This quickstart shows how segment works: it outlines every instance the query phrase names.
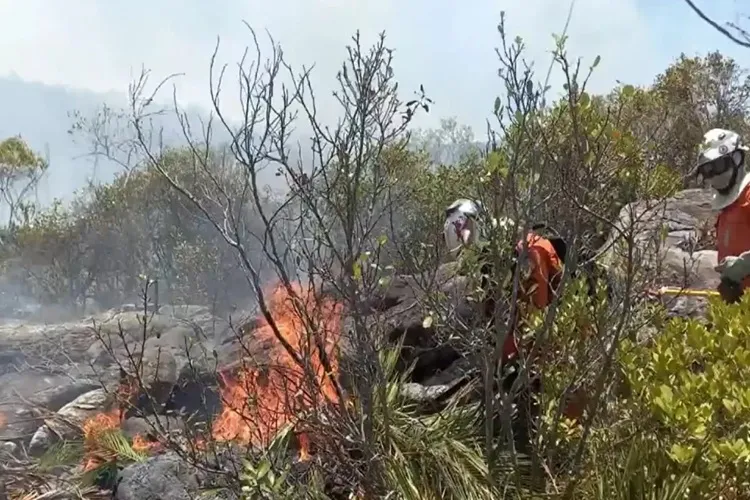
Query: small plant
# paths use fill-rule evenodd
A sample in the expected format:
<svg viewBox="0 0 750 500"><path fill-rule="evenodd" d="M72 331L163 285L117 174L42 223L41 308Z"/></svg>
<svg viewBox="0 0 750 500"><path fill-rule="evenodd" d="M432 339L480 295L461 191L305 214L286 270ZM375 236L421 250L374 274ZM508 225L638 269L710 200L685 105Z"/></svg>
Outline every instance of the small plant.
<svg viewBox="0 0 750 500"><path fill-rule="evenodd" d="M293 430L292 426L288 425L280 430L268 446L256 460L248 459L244 460L242 473L240 477L243 499L252 500L287 498L295 498L296 487L290 480L291 465L288 458L288 449Z"/></svg>
<svg viewBox="0 0 750 500"><path fill-rule="evenodd" d="M621 450L593 462L596 466L591 478L588 489L582 496L594 500L680 500L692 498L690 488L695 478L689 470L676 474L672 470L672 464L648 442L640 439L631 439Z"/></svg>

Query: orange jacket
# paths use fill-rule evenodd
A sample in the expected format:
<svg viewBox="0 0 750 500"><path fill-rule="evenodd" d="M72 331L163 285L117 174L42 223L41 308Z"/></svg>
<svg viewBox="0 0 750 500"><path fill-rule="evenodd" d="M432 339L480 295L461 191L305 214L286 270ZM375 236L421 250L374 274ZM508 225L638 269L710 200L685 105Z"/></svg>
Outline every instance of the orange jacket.
<svg viewBox="0 0 750 500"><path fill-rule="evenodd" d="M743 190L738 199L719 213L716 223L716 243L719 263L727 256L738 256L742 253L750 250L750 185ZM743 290L750 286L750 277L743 279L742 286Z"/></svg>
<svg viewBox="0 0 750 500"><path fill-rule="evenodd" d="M546 308L552 301L551 289L555 289L561 277L562 269L562 263L553 246L549 240L530 231L526 238L528 253L529 275L528 279L521 283L521 300L526 303L530 302L535 308L540 309ZM508 335L503 346L503 360L508 361L518 354L518 343L515 335ZM520 241L517 246L519 254L523 251L524 241Z"/></svg>

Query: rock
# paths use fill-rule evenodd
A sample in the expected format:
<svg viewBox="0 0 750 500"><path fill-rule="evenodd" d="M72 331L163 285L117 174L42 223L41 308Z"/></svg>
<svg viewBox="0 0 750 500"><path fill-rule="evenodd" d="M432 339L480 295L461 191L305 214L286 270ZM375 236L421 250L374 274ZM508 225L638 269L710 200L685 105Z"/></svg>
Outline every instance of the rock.
<svg viewBox="0 0 750 500"><path fill-rule="evenodd" d="M0 454L4 453L10 455L14 454L18 448L18 445L13 442L9 441L0 441Z"/></svg>
<svg viewBox="0 0 750 500"><path fill-rule="evenodd" d="M70 440L80 436L82 424L97 414L111 412L114 401L114 396L103 389L97 389L83 394L64 406L51 417L44 420L44 424L36 431L31 440L29 447L30 452L34 454L42 453L58 440Z"/></svg>
<svg viewBox="0 0 750 500"><path fill-rule="evenodd" d="M145 369L151 373L146 376L151 379L147 388L151 398L158 404L147 412L160 412L168 400L173 388L185 373L197 366L202 373L209 372L215 369L219 360L215 358L217 338L224 338L229 327L228 322L212 316L206 307L186 306L180 307L162 306L157 314L149 316L145 335L141 313L136 323L131 325L130 330L140 330L140 335L128 336L118 332L110 332L110 348L100 342L91 346L89 353L98 367L103 369L124 368L132 386L136 386L133 380L139 358L132 353L144 351ZM229 341L222 353L221 365L227 365L239 358L234 351L241 352ZM140 401L133 404L143 412L151 404L145 394L139 394L135 397ZM118 325L124 325L121 313ZM132 323L134 316L125 316ZM114 319L105 324L114 323Z"/></svg>
<svg viewBox="0 0 750 500"><path fill-rule="evenodd" d="M57 438L48 426L45 424L39 427L32 437L29 446L29 452L33 455L40 455L45 452L56 442Z"/></svg>
<svg viewBox="0 0 750 500"><path fill-rule="evenodd" d="M130 417L123 421L120 427L124 435L131 439L138 435L145 437L158 438L162 433L169 434L182 432L185 428L185 424L181 419L174 417L161 415L159 416L150 416L146 418L140 417Z"/></svg>
<svg viewBox="0 0 750 500"><path fill-rule="evenodd" d="M178 500L190 500L197 498L200 485L203 475L199 470L183 461L177 454L171 452L165 454L152 457L143 462L134 464L125 468L119 473L118 482L114 496L118 500L159 500L163 499Z"/></svg>
<svg viewBox="0 0 750 500"><path fill-rule="evenodd" d="M397 369L401 371L412 367L410 382L424 384L426 380L447 369L460 358L460 347L455 343L456 339L442 338L435 325L425 321L431 299L425 290L438 290L443 297L440 307L445 307L446 316L465 324L472 322L478 312L476 305L467 300L469 280L463 276L457 275L454 262L441 265L435 273L418 276L396 276L386 281L356 314L351 314L344 319L341 346L341 361L342 383L347 388L352 382L347 375L356 371L363 342L374 342L377 349L387 346L394 347L401 341L401 349ZM356 333L356 321L363 322L365 335L358 340Z"/></svg>
<svg viewBox="0 0 750 500"><path fill-rule="evenodd" d="M129 396L126 403L127 415L132 415L137 413L154 414L161 414L178 379L177 363L169 350L157 347L151 350L147 350L142 354L136 353L124 364L124 370L121 377L121 384L125 385L125 390Z"/></svg>
<svg viewBox="0 0 750 500"><path fill-rule="evenodd" d="M480 366L479 361L470 357L461 357L454 362L449 366L443 370L439 370L435 374L423 381L423 385L428 386L438 385L442 386L467 377L473 376L477 366Z"/></svg>
<svg viewBox="0 0 750 500"><path fill-rule="evenodd" d="M86 352L96 339L90 325L78 322L74 323L47 324L27 322L11 322L0 325L0 352L9 353L14 353L14 357L22 359L24 363L33 366L46 365L62 366L85 361Z"/></svg>
<svg viewBox="0 0 750 500"><path fill-rule="evenodd" d="M706 289L715 289L719 282L719 276L713 269L717 262L716 252L713 248L711 233L717 216L711 207L711 194L708 190L690 189L682 191L662 202L639 201L625 206L619 214L618 227L625 229L635 222L637 229L636 244L639 250L638 263L644 266L642 273L660 278L655 285ZM693 317L705 315L706 300L698 297L680 297L664 296L662 299L671 315ZM612 243L615 237L614 231L604 248L608 248L608 265L622 260Z"/></svg>
<svg viewBox="0 0 750 500"><path fill-rule="evenodd" d="M124 387L131 388L142 386L146 390L131 391L132 405L127 416L184 411L191 414L200 409L202 420L221 406L217 391L216 370L220 367L226 367L240 359L245 352L232 332L228 321L214 316L208 307L189 306L162 306L156 314L148 313L145 329L141 310L125 308L105 311L85 318L48 324L29 320L0 322L0 420L0 440L12 441L27 446L35 433L34 448L37 452L68 432L58 421L70 410L83 419L89 412L78 407L78 397L97 389L105 389L113 394ZM247 338L249 350L261 359L270 346L257 342L250 334ZM145 352L139 366L139 352Z"/></svg>
<svg viewBox="0 0 750 500"><path fill-rule="evenodd" d="M124 312L117 310L111 310L83 319L54 323L37 323L30 321L8 321L0 324L0 367L1 373L14 365L19 366L23 363L33 366L63 366L73 364L87 365L92 360L98 368L106 368L114 362L112 354L121 355L127 342L132 352L151 338L168 337L170 347L185 350L185 346L199 344L223 334L228 325L226 321L211 315L207 308L199 306L172 307L162 306L158 314L148 314L145 328L141 311Z"/></svg>
<svg viewBox="0 0 750 500"><path fill-rule="evenodd" d="M29 369L22 372L12 371L0 376L0 400L3 404L0 408L0 419L4 420L4 425L0 425L0 439L19 441L24 441L30 438L42 422L43 413L50 411L54 412L78 396L99 386L95 381L85 379L76 381L65 375L47 373L36 370Z"/></svg>
<svg viewBox="0 0 750 500"><path fill-rule="evenodd" d="M444 385L432 385L428 386L415 383L407 383L400 386L401 394L406 400L419 406L423 411L432 413L440 410L443 403L454 395L471 380L467 377L456 379Z"/></svg>
<svg viewBox="0 0 750 500"><path fill-rule="evenodd" d="M28 399L31 403L50 411L58 411L66 404L74 400L79 396L83 394L94 390L100 388L101 384L93 380L84 379L82 380L73 380L66 383L49 388L38 393Z"/></svg>

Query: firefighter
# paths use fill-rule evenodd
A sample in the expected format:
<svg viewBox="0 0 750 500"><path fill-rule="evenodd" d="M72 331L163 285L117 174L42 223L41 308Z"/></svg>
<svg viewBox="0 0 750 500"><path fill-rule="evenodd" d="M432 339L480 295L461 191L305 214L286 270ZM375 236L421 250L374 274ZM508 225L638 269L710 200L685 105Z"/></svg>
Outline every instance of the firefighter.
<svg viewBox="0 0 750 500"><path fill-rule="evenodd" d="M716 128L705 133L699 152L695 173L708 183L713 191L712 208L718 212L716 224L716 243L719 264L715 268L721 278L718 290L724 300L729 303L734 303L739 301L744 291L750 284L750 173L746 167L746 153L748 149L743 143L741 137L734 131Z"/></svg>
<svg viewBox="0 0 750 500"><path fill-rule="evenodd" d="M518 332L523 330L523 312L530 306L537 309L544 309L551 304L559 286L568 249L566 244L559 234L544 224L536 224L515 247L515 257L521 254L525 246L527 253L527 265L520 284L519 305L502 349L501 366L508 370L502 370L508 374L503 382L504 389L508 391L517 375L515 368L519 353ZM488 216L480 202L467 199L458 199L445 210L444 237L449 251L454 258L458 257L464 249L487 240L486 228L501 228L506 231L515 229L514 221L506 218L497 221ZM490 261L481 255L481 287L485 293L483 312L484 320L491 324L494 320L496 298L505 294L508 300L509 291L498 287ZM581 271L585 273L589 287L589 296L594 297L602 272L585 251L581 258L585 263ZM579 389L570 398L562 413L571 420L581 419L585 403L585 392ZM539 376L531 374L532 393L540 390ZM486 255L488 250L484 247L479 251ZM611 291L607 286L608 296Z"/></svg>
<svg viewBox="0 0 750 500"><path fill-rule="evenodd" d="M563 258L558 253L559 245L532 230L516 245L515 254L520 255L526 245L529 266L525 278L521 284L521 302L525 305L532 305L538 309L544 309L551 303L562 275ZM492 220L483 209L480 202L466 199L459 199L449 206L445 212L444 235L446 246L453 257L457 257L465 248L486 240L486 226L503 226L506 230L513 227L513 223L510 219ZM487 297L484 306L485 319L491 320L494 313L496 296L500 291L491 285L494 276L489 259L483 259L481 267L481 285ZM508 335L503 346L503 363L507 364L518 357L518 342L515 335Z"/></svg>

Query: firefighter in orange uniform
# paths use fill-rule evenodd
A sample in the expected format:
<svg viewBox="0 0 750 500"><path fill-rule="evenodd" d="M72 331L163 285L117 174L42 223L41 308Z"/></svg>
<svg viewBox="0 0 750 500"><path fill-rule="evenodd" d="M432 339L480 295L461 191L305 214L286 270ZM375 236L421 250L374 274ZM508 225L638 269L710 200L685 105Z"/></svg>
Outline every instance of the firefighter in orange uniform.
<svg viewBox="0 0 750 500"><path fill-rule="evenodd" d="M529 305L542 310L551 304L562 276L564 261L559 254L558 247L549 239L541 236L532 230L516 246L516 255L520 255L526 245L528 267L521 285L520 301L522 308ZM494 221L490 222L480 203L465 199L459 199L445 210L444 236L447 247L453 256L457 257L464 247L474 244L487 237L482 231L490 224L497 225ZM518 375L517 370L513 369L519 354L519 347L517 334L521 321L512 321L513 326L504 343L501 364L504 369L510 369L503 381L503 389L509 391ZM484 306L485 318L491 319L494 314L495 302L491 282L492 269L490 263L486 262L482 266L482 287L489 296ZM569 401L562 412L568 419L578 419L582 416L584 400ZM531 374L531 392L538 393L541 387L538 375ZM531 416L538 414L540 410L532 399ZM508 219L500 221L501 225L513 224ZM525 390L520 397L526 398ZM516 318L523 318L520 314Z"/></svg>
<svg viewBox="0 0 750 500"><path fill-rule="evenodd" d="M550 240L530 231L525 238L528 260L527 278L521 284L521 302L543 310L552 302L554 293L560 281L563 263L560 258L555 247ZM479 202L460 198L447 208L445 213L444 236L447 247L453 256L457 257L463 248L477 243L486 237L484 233L488 218L484 212ZM482 286L490 297L485 307L485 314L490 318L494 311L494 300L491 290L487 290L491 274L490 264L486 262L482 265ZM518 356L518 343L515 335L508 335L503 346L503 363L510 362ZM517 242L516 250L517 256L523 251L524 241ZM500 221L501 225L513 224L508 219Z"/></svg>
<svg viewBox="0 0 750 500"><path fill-rule="evenodd" d="M719 264L714 269L720 273L721 280L718 290L724 300L730 303L738 302L744 291L750 284L750 173L746 167L746 154L748 150L737 133L729 130L719 129L712 129L705 134L700 150L695 173L710 184L713 191L712 208L719 212L716 224L716 243Z"/></svg>

